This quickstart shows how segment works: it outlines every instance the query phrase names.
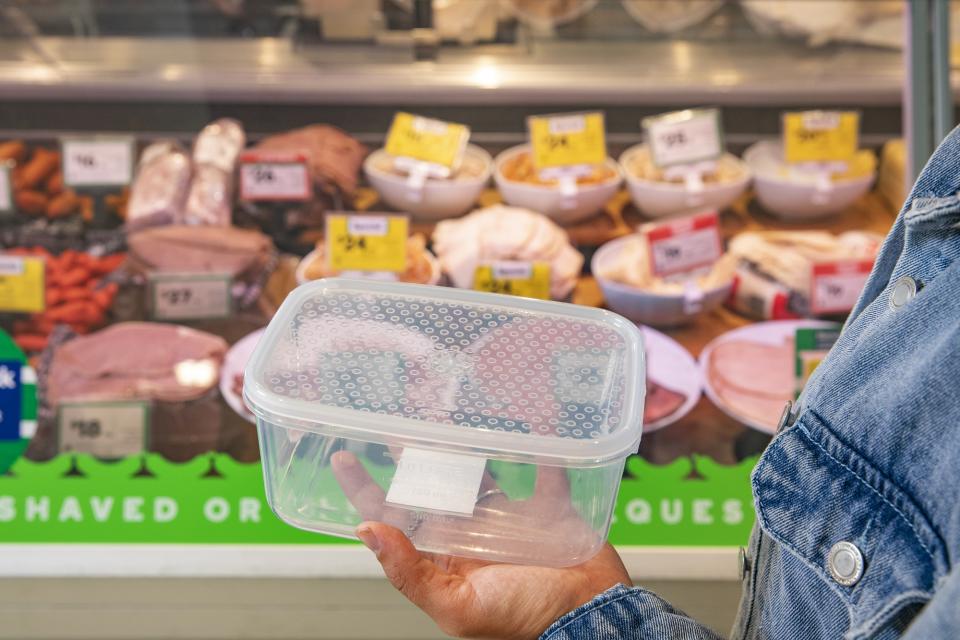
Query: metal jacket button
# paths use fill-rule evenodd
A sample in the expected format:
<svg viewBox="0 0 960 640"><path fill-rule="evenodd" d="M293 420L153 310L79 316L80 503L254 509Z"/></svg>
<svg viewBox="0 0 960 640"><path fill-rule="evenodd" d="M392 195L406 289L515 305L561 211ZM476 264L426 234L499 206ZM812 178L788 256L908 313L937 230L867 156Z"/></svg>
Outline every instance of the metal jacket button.
<svg viewBox="0 0 960 640"><path fill-rule="evenodd" d="M746 554L744 547L739 547L738 562L738 568L741 580L746 580L748 576L750 569L749 561Z"/></svg>
<svg viewBox="0 0 960 640"><path fill-rule="evenodd" d="M859 549L852 543L844 541L835 544L831 549L828 556L828 568L833 579L841 585L850 587L857 583L863 574L863 557Z"/></svg>
<svg viewBox="0 0 960 640"><path fill-rule="evenodd" d="M899 309L908 303L917 293L918 288L915 280L908 276L902 276L895 282L890 298L890 306L894 309Z"/></svg>
<svg viewBox="0 0 960 640"><path fill-rule="evenodd" d="M775 433L779 434L790 422L792 414L793 405L793 401L788 401L785 405L778 423Z"/></svg>

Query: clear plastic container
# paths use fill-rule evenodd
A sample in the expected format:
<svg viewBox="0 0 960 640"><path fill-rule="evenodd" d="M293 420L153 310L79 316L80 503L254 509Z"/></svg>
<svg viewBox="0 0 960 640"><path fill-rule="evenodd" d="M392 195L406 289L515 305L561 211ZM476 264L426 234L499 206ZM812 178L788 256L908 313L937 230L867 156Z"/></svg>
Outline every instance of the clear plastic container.
<svg viewBox="0 0 960 640"><path fill-rule="evenodd" d="M439 287L330 278L305 284L291 293L265 332L245 369L244 398L257 419L267 497L273 509L284 521L301 528L350 538L362 520L382 521L403 530L419 550L500 562L568 566L590 559L605 542L626 457L636 451L641 436L645 384L642 336L636 326L616 314L593 308Z"/></svg>

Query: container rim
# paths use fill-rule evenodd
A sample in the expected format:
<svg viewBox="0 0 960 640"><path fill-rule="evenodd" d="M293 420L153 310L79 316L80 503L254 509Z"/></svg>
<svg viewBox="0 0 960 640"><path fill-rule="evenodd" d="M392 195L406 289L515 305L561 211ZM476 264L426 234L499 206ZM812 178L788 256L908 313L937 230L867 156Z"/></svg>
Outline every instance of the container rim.
<svg viewBox="0 0 960 640"><path fill-rule="evenodd" d="M304 283L289 294L261 337L244 370L244 398L249 408L258 418L281 426L323 434L327 425L341 433L354 431L363 439L388 439L412 443L421 448L437 448L467 451L474 455L533 457L582 465L593 465L634 454L641 439L645 390L645 353L642 333L636 325L621 316L610 311L570 304L435 286L340 278L327 278ZM532 436L527 434L451 428L449 424L318 404L303 400L277 396L266 389L255 372L263 370L265 363L285 326L284 319L296 313L306 299L332 291L380 294L414 299L475 304L511 312L522 311L557 317L603 323L616 331L623 339L626 345L623 373L625 381L619 429L614 434L589 440Z"/></svg>

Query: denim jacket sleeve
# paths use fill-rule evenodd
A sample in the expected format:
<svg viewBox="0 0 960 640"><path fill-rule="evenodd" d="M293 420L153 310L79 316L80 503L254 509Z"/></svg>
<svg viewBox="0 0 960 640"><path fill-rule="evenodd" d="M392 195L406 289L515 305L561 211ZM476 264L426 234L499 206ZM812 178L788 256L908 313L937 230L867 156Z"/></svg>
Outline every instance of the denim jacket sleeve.
<svg viewBox="0 0 960 640"><path fill-rule="evenodd" d="M705 640L722 640L720 636L673 607L667 602L651 592L638 588L628 588L622 585L618 585L560 619L541 636L541 640Z"/></svg>

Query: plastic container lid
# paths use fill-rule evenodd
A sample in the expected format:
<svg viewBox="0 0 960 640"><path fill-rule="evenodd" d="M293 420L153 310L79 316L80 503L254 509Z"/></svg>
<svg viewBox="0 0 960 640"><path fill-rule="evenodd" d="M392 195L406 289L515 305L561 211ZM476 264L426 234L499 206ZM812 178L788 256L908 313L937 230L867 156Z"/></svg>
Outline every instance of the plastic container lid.
<svg viewBox="0 0 960 640"><path fill-rule="evenodd" d="M644 351L640 329L622 317L601 309L441 287L334 278L314 281L294 289L274 317L246 367L244 386L245 401L258 418L282 427L380 443L460 451L495 458L528 460L544 458L565 464L593 465L634 453L641 438L644 394Z"/></svg>

